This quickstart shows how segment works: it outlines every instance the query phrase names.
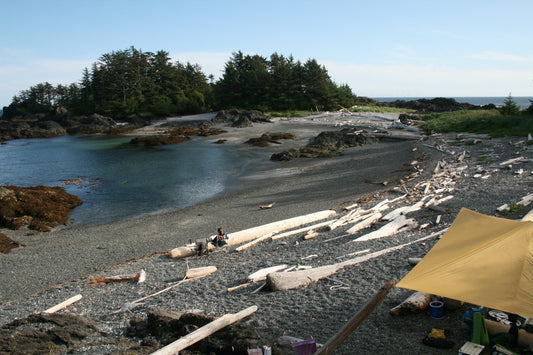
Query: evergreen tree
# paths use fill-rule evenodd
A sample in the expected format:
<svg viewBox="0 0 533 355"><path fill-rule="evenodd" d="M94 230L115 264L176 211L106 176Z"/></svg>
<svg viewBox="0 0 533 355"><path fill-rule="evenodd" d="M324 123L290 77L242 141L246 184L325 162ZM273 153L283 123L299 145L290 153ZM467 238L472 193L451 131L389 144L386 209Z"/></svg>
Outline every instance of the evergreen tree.
<svg viewBox="0 0 533 355"><path fill-rule="evenodd" d="M500 113L505 116L511 116L520 114L521 111L520 108L515 102L511 96L511 94L509 94L509 96L504 100L504 104L505 105L500 108Z"/></svg>
<svg viewBox="0 0 533 355"><path fill-rule="evenodd" d="M530 102L530 106L526 109L526 113L530 115L533 115L533 100L529 100Z"/></svg>
<svg viewBox="0 0 533 355"><path fill-rule="evenodd" d="M352 106L356 98L347 85L337 86L331 79L325 67L318 64L316 60L310 59L303 65L295 59L275 53L268 59L258 55L244 55L241 51L235 52L225 66L223 75L215 84L213 76L206 77L199 65L179 62L172 64L167 51L145 52L132 46L127 49L104 54L89 68L84 69L79 84L62 85L54 86L46 82L22 91L14 97L8 112L22 111L30 113L47 112L61 105L76 114L98 113L118 118L141 114L156 115L190 114L204 112L211 108L234 108L272 110L285 110L312 109L327 110L336 109L340 105L347 107Z"/></svg>

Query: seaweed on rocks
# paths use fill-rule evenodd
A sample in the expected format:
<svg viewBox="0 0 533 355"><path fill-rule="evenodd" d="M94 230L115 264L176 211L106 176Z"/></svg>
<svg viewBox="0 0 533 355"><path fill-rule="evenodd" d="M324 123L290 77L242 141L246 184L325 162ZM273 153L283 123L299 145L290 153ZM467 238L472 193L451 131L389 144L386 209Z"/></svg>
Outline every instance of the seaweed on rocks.
<svg viewBox="0 0 533 355"><path fill-rule="evenodd" d="M80 206L83 202L80 198L74 195L67 193L63 187L56 186L52 187L40 185L40 186L25 187L9 186L0 186L0 226L16 230L21 228L27 226L31 229L43 232L47 232L58 224L66 224L69 216L74 208Z"/></svg>

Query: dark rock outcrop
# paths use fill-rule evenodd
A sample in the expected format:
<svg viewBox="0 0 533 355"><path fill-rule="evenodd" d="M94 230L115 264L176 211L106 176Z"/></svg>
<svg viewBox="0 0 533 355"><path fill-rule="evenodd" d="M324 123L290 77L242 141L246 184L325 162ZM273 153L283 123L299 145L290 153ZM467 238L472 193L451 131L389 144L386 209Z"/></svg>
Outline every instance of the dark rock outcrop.
<svg viewBox="0 0 533 355"><path fill-rule="evenodd" d="M460 103L452 98L436 98L432 99L420 99L407 101L405 100L398 100L386 103L387 106L411 109L416 110L417 113L422 113L444 112L466 110L491 109L496 109L495 104L490 104L482 106L473 105L468 103Z"/></svg>
<svg viewBox="0 0 533 355"><path fill-rule="evenodd" d="M294 135L289 133L264 133L261 137L257 138L252 138L244 143L260 147L267 147L270 143L277 144L282 144L278 140L285 139L289 139L294 140L298 138Z"/></svg>
<svg viewBox="0 0 533 355"><path fill-rule="evenodd" d="M141 136L133 138L129 143L129 145L144 146L152 146L150 147L165 145L175 144L191 140L191 138L187 136L162 135L161 135L152 135L148 136Z"/></svg>
<svg viewBox="0 0 533 355"><path fill-rule="evenodd" d="M170 129L166 134L144 136L140 136L132 139L129 143L129 145L146 146L155 146L175 144L191 140L190 136L206 136L217 135L226 132L225 130L214 128L196 127L182 127Z"/></svg>
<svg viewBox="0 0 533 355"><path fill-rule="evenodd" d="M378 138L367 133L358 131L356 132L350 128L346 128L339 131L329 131L320 133L317 137L313 138L305 147L298 149L293 149L273 154L270 160L285 161L297 158L309 158L328 157L339 156L346 148L354 147L377 142Z"/></svg>
<svg viewBox="0 0 533 355"><path fill-rule="evenodd" d="M49 314L44 313L34 314L0 327L0 353L21 354L62 354L67 353L87 337L98 331L95 323L88 319L76 315L55 313Z"/></svg>
<svg viewBox="0 0 533 355"><path fill-rule="evenodd" d="M143 338L142 343L159 343L163 345L169 344L175 340L192 332L216 319L217 318L195 313L180 313L169 311L153 311L149 313L145 319L139 318L132 320L128 329L128 336L138 338ZM235 323L220 330L214 334L202 340L188 348L187 350L199 352L203 354L209 354L213 350L217 350L217 353L224 353L247 354L247 349L254 348L259 348L262 344L257 330L239 323Z"/></svg>
<svg viewBox="0 0 533 355"><path fill-rule="evenodd" d="M62 108L57 108L47 114L27 114L16 111L7 117L0 118L0 141L4 141L13 139L32 138L46 138L60 136L70 134L84 134L109 133L113 130L119 129L117 124L113 119L98 114L94 114L87 116L72 116L69 112Z"/></svg>
<svg viewBox="0 0 533 355"><path fill-rule="evenodd" d="M256 110L247 111L231 110L222 110L210 121L214 124L230 122L233 127L241 128L242 127L250 127L255 122L271 122L269 118L260 111Z"/></svg>
<svg viewBox="0 0 533 355"><path fill-rule="evenodd" d="M69 216L74 208L82 204L82 200L76 196L66 192L64 188L57 186L53 187L41 186L26 187L8 186L0 186L0 227L4 227L16 230L25 226L38 231L47 232L58 224L66 224Z"/></svg>

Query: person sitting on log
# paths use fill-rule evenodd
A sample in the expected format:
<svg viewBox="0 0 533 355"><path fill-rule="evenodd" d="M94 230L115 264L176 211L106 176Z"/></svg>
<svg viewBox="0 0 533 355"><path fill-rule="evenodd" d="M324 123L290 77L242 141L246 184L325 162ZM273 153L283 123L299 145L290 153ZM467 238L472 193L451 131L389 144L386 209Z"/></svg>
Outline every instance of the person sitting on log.
<svg viewBox="0 0 533 355"><path fill-rule="evenodd" d="M225 234L222 228L218 228L217 233L217 235L213 236L211 240L211 243L215 246L219 247L227 244L226 239L227 241L228 237L226 233Z"/></svg>

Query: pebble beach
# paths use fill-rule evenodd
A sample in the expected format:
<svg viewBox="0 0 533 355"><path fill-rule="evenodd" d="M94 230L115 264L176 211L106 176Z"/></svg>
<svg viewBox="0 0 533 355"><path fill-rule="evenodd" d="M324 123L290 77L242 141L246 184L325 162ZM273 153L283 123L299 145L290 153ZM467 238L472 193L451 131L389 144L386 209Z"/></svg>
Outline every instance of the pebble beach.
<svg viewBox="0 0 533 355"><path fill-rule="evenodd" d="M26 245L0 257L0 325L49 308L79 293L84 298L62 311L85 317L95 321L100 332L89 336L68 351L73 354L150 353L163 344L142 345L142 339L124 338L130 321L156 310L183 312L192 311L216 317L255 305L259 309L242 322L256 330L261 343L273 347L275 353L294 353L293 349L276 346L277 339L283 334L324 344L390 280L399 281L412 267L406 260L412 257L423 257L439 239L435 237L341 270L332 276L293 290L269 291L255 283L231 292L229 288L245 283L247 275L262 268L278 265L319 267L348 260L355 255L374 252L413 241L449 227L462 207L493 216L501 216L496 209L505 204L516 204L533 190L533 150L518 137L490 138L486 136L449 134L426 137L410 132L408 138L351 148L334 158L302 159L280 163L259 175L243 176L235 190L202 203L179 210L138 219L91 226L66 226L49 233L30 235L25 231L3 231L8 237ZM383 222L355 234L345 234L352 225L343 225L333 230L317 229L317 237L305 241L302 233L278 240L269 240L237 253L234 246L219 248L209 254L181 259L169 259L168 250L214 234L219 226L230 233L324 210L335 210L337 214L331 222L346 214L348 205L369 208L386 199L392 200L405 195L391 209L419 202L429 181L433 183L431 192L444 203L411 213L419 227L389 237L357 242L356 238L379 228ZM453 311L445 311L443 319L432 319L428 312L392 318L388 311L410 295L412 291L394 287L383 302L337 350L334 354L455 354L469 337L460 319L469 305ZM267 132L289 132L300 138L264 148L248 147L259 150L267 161L273 152L305 145L308 140L322 132L352 125L387 129L396 118L392 115L355 114L351 115L331 114L292 119L282 118L247 128L225 128L228 132L209 140L223 139L241 149L244 141ZM187 269L215 265L217 272L180 285L125 310L125 304L152 294L182 280ZM447 329L454 345L450 350L425 346L421 340L435 327ZM133 282L92 284L90 278L137 273L146 271L146 281L140 284ZM532 205L506 218L519 219L531 209ZM511 164L497 165L515 158L520 158ZM262 209L258 206L272 204L272 208Z"/></svg>

